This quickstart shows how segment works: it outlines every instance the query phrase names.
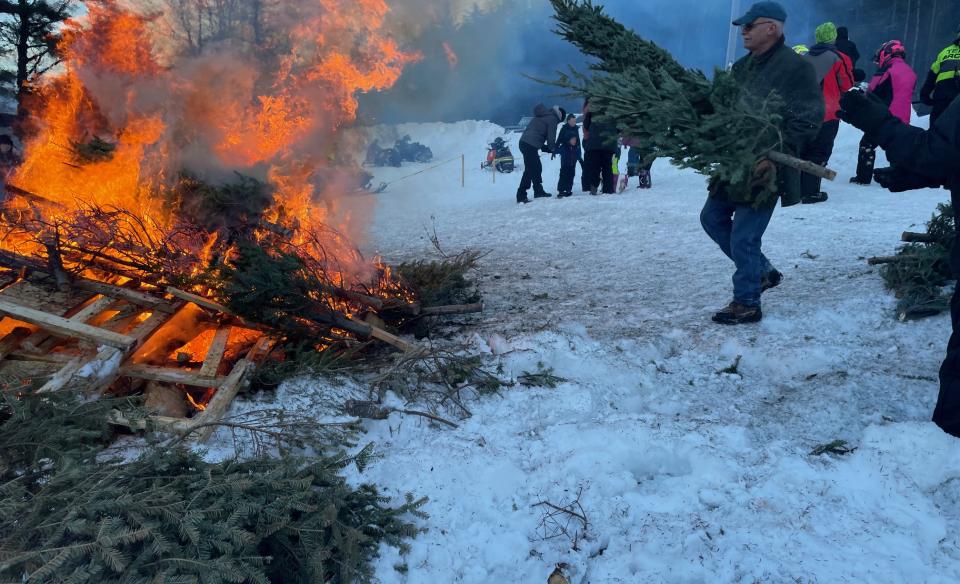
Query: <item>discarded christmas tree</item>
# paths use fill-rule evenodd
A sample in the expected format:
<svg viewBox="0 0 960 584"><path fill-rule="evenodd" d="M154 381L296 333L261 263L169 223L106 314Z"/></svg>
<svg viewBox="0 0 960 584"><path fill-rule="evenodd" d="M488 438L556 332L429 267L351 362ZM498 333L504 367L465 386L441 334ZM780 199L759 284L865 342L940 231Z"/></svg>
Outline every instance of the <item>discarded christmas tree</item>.
<svg viewBox="0 0 960 584"><path fill-rule="evenodd" d="M897 312L899 320L909 320L936 315L949 308L950 298L943 288L956 278L950 266L950 251L956 235L954 209L950 203L938 205L938 211L928 223L926 233L904 233L902 238L907 244L900 248L895 256L883 258L870 258L871 265L882 265L880 273L887 288L894 292L898 299Z"/></svg>
<svg viewBox="0 0 960 584"><path fill-rule="evenodd" d="M783 103L773 94L761 100L747 98L730 72L717 69L712 81L698 70L684 68L666 51L615 21L589 0L551 0L559 27L555 32L597 61L589 67L595 73L587 74L572 70L550 83L573 91L576 95L590 96L592 109L600 120L610 122L639 146L673 162L677 166L718 178L741 190L749 188L756 162L765 157L777 158L782 163L783 138L780 131Z"/></svg>
<svg viewBox="0 0 960 584"><path fill-rule="evenodd" d="M179 443L148 445L139 457L126 459L107 450L112 433L107 414L115 407L132 408L125 400L86 401L64 393L14 395L12 391L0 397L0 579L5 582L101 584L112 583L189 582L199 584L320 582L338 584L372 582L373 562L384 544L406 550L408 540L421 532L410 520L427 517L421 509L427 500L410 497L396 505L370 485L351 485L338 473L352 463L361 470L372 454L367 447L351 458L321 441L318 424L312 431L305 426L304 443L276 458L268 453L213 464Z"/></svg>

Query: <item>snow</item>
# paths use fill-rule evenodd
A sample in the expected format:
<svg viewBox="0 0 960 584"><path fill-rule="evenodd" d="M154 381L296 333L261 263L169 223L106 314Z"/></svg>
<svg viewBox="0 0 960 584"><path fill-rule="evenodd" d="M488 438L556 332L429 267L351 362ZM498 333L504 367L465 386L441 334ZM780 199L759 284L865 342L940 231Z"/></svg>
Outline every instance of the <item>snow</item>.
<svg viewBox="0 0 960 584"><path fill-rule="evenodd" d="M91 361L82 366L77 372L76 376L81 378L88 379L93 378L94 380L101 381L113 375L120 368L123 358L122 353L114 348L101 345L98 349L98 357L103 357Z"/></svg>
<svg viewBox="0 0 960 584"><path fill-rule="evenodd" d="M367 249L394 261L431 256L433 230L446 250L478 248L487 252L480 275L486 310L462 335L509 377L546 367L567 380L554 389L514 387L470 403L473 414L454 431L396 413L387 421L367 422L362 442L375 441L381 457L353 481L375 482L398 499L406 492L429 496L427 532L414 540L408 556L385 546L375 568L381 584L543 582L558 562L567 562L573 584L659 582L957 582L960 576L960 443L929 422L938 389L936 376L950 330L947 316L900 324L894 316L895 301L865 257L891 254L905 229L919 230L948 194L941 189L901 194L847 183L855 168L859 133L844 124L831 165L841 173L825 204L778 209L765 238L765 252L786 276L783 285L765 295L763 323L726 329L710 323L711 313L730 301L733 266L700 229L698 215L705 196L705 177L656 162L653 191L630 189L622 195L541 200L519 207L513 201L520 174L495 176L478 168L488 142L501 131L488 123L468 123L407 126L399 129L431 147L438 161L466 154L466 188L460 188L460 165L443 166L394 183L380 195ZM574 550L567 537L542 539L543 500L564 506L578 495L589 522L586 536ZM300 411L319 411L350 392L341 383L315 379L289 384L281 393ZM813 447L840 439L857 449L852 454L811 456ZM430 166L377 170L376 180L392 180ZM546 185L553 192L560 162L544 157ZM722 373L740 357L737 373ZM516 155L519 134L509 134Z"/></svg>

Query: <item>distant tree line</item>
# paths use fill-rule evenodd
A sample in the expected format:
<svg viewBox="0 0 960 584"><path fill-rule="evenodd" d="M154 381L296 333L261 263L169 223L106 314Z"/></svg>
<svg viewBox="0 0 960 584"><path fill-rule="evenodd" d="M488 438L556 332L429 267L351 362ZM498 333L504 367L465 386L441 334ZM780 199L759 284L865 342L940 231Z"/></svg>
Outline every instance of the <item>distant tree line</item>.
<svg viewBox="0 0 960 584"><path fill-rule="evenodd" d="M960 2L956 0L849 0L843 3L832 0L812 0L820 14L830 14L837 26L848 26L852 40L856 42L865 59L860 66L869 66L869 62L877 48L884 42L895 39L904 43L908 52L908 62L922 77L940 51L956 38L956 34L960 26Z"/></svg>

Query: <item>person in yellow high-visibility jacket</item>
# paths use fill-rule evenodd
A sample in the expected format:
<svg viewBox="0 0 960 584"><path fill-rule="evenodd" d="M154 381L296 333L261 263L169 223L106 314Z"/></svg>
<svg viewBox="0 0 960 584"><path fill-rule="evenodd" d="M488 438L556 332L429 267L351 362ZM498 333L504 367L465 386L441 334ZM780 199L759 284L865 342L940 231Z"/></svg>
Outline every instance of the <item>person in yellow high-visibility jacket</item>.
<svg viewBox="0 0 960 584"><path fill-rule="evenodd" d="M930 126L932 127L947 108L960 93L960 30L958 30L956 38L953 43L942 51L933 64L920 93L920 99L922 103L932 106L933 110L930 117Z"/></svg>

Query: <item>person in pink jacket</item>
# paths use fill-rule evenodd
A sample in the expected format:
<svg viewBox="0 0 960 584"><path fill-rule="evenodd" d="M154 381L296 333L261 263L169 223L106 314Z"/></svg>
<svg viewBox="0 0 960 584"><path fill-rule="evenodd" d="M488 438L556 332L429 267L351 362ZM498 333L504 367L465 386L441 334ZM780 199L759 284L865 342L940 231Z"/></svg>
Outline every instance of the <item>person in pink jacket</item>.
<svg viewBox="0 0 960 584"><path fill-rule="evenodd" d="M878 70L870 82L867 91L874 94L888 104L890 113L905 124L910 125L912 110L912 101L917 81L917 75L905 61L906 49L900 41L892 40L882 45L873 58ZM851 183L863 185L871 184L874 170L876 146L864 136L860 143L858 163L856 176L850 179Z"/></svg>

